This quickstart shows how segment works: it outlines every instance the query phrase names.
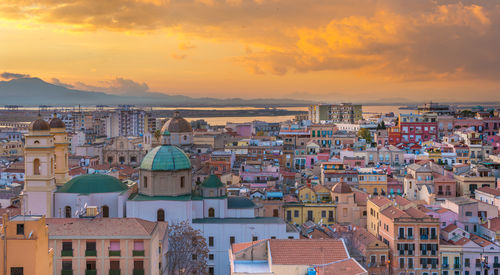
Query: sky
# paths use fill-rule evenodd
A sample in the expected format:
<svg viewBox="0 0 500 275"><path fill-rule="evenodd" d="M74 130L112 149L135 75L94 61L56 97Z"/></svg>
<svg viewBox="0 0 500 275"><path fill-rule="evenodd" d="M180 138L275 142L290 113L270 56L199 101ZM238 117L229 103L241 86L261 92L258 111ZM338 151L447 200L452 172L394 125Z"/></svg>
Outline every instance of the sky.
<svg viewBox="0 0 500 275"><path fill-rule="evenodd" d="M500 0L455 1L435 0L128 0L0 0L0 63L1 81L25 75L35 76L55 84L72 88L121 94L136 94L152 92L199 97L240 98L291 98L332 102L349 101L353 102L490 101L500 101Z"/></svg>

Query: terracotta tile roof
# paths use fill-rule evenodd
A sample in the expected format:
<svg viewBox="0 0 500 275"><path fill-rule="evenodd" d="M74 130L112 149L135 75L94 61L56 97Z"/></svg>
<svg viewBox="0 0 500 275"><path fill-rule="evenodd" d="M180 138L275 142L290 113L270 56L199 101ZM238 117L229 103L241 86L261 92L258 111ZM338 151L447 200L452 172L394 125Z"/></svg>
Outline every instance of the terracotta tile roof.
<svg viewBox="0 0 500 275"><path fill-rule="evenodd" d="M400 196L396 196L395 198L395 202L399 205L404 206L406 206L412 203L412 202L407 199Z"/></svg>
<svg viewBox="0 0 500 275"><path fill-rule="evenodd" d="M235 253L239 252L245 249L260 243L264 241L267 241L267 239L261 239L261 240L249 242L241 243L233 243L231 247L232 248L232 252Z"/></svg>
<svg viewBox="0 0 500 275"><path fill-rule="evenodd" d="M452 211L446 208L441 208L436 211L434 212L441 214L448 212L452 212Z"/></svg>
<svg viewBox="0 0 500 275"><path fill-rule="evenodd" d="M374 203L376 205L380 207L385 205L389 203L392 203L388 198L379 196L378 197L374 197L369 200Z"/></svg>
<svg viewBox="0 0 500 275"><path fill-rule="evenodd" d="M368 198L368 194L362 191L354 190L355 197L355 201L358 206L361 205L366 205Z"/></svg>
<svg viewBox="0 0 500 275"><path fill-rule="evenodd" d="M462 237L462 238L456 241L448 241L454 245L458 245L462 246L466 244L471 241L471 240L465 237Z"/></svg>
<svg viewBox="0 0 500 275"><path fill-rule="evenodd" d="M500 231L500 218L498 217L491 219L485 224L483 225L485 226L489 229L493 231Z"/></svg>
<svg viewBox="0 0 500 275"><path fill-rule="evenodd" d="M348 184L342 180L342 177L340 181L332 188L332 192L335 193L341 194L352 193L352 190Z"/></svg>
<svg viewBox="0 0 500 275"><path fill-rule="evenodd" d="M404 211L406 213L410 216L414 218L424 218L429 217L428 215L414 207L412 207Z"/></svg>
<svg viewBox="0 0 500 275"><path fill-rule="evenodd" d="M458 228L455 224L451 224L445 227L446 228L441 229L442 231L447 232L449 233Z"/></svg>
<svg viewBox="0 0 500 275"><path fill-rule="evenodd" d="M353 275L364 274L368 271L362 267L354 258L350 258L334 262L324 265L315 267L319 274L324 275L322 274L341 275Z"/></svg>
<svg viewBox="0 0 500 275"><path fill-rule="evenodd" d="M480 191L485 193L490 194L497 197L500 196L500 190L488 187L483 187L476 189L476 191Z"/></svg>
<svg viewBox="0 0 500 275"><path fill-rule="evenodd" d="M403 217L411 217L407 213L393 206L389 206L389 207L382 211L381 210L381 214L391 219L393 219Z"/></svg>
<svg viewBox="0 0 500 275"><path fill-rule="evenodd" d="M342 241L333 239L320 239L316 240L292 239L281 240L275 239L270 239L269 244L271 253L272 263L279 265L316 265L325 264L350 258Z"/></svg>
<svg viewBox="0 0 500 275"><path fill-rule="evenodd" d="M482 247L485 247L489 245L493 244L493 243L483 238L473 234L470 234L470 240Z"/></svg>
<svg viewBox="0 0 500 275"><path fill-rule="evenodd" d="M143 237L150 236L157 226L157 222L152 222L137 218L86 218L47 218L46 220L49 230L49 235L52 236L134 236Z"/></svg>

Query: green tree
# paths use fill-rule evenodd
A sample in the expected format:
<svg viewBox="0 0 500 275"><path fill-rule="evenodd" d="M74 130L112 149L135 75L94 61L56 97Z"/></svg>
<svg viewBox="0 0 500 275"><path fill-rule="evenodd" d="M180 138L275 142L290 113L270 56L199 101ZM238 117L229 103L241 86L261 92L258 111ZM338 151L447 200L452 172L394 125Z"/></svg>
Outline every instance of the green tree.
<svg viewBox="0 0 500 275"><path fill-rule="evenodd" d="M370 133L368 129L366 128L361 128L358 132L358 137L362 139L366 140L367 143L371 143L372 142L372 138Z"/></svg>

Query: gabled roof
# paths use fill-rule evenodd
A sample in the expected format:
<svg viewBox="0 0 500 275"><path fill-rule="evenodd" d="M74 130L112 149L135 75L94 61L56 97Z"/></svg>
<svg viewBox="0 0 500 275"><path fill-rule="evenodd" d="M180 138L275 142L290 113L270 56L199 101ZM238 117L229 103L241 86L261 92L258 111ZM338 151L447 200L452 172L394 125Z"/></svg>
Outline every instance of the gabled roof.
<svg viewBox="0 0 500 275"><path fill-rule="evenodd" d="M449 225L442 229L441 230L445 232L450 233L454 230L458 228L455 224L449 224Z"/></svg>
<svg viewBox="0 0 500 275"><path fill-rule="evenodd" d="M370 199L370 201L374 203L376 205L380 207L381 207L387 204L392 203L388 198L382 196L378 196Z"/></svg>
<svg viewBox="0 0 500 275"><path fill-rule="evenodd" d="M284 239L286 240L270 239L269 243L272 261L273 265L314 265L325 264L350 258L346 250L343 241L332 239Z"/></svg>
<svg viewBox="0 0 500 275"><path fill-rule="evenodd" d="M393 219L403 217L411 217L407 213L391 205L392 206L390 206L382 211L381 210L381 214L391 219Z"/></svg>
<svg viewBox="0 0 500 275"><path fill-rule="evenodd" d="M500 190L488 187L482 187L475 190L478 191L492 195L496 197L500 197Z"/></svg>
<svg viewBox="0 0 500 275"><path fill-rule="evenodd" d="M70 237L83 236L128 236L147 237L151 235L157 225L157 222L152 222L137 218L95 218L91 219L81 218L47 218L46 221L49 231L49 236L66 236Z"/></svg>

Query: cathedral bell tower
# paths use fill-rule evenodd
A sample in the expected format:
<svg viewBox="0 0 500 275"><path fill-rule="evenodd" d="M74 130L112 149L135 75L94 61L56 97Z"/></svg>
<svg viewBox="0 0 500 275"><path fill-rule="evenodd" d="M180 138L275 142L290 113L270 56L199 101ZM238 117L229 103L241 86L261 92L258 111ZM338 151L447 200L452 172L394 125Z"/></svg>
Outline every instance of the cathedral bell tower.
<svg viewBox="0 0 500 275"><path fill-rule="evenodd" d="M23 214L30 215L46 215L48 218L53 216L53 194L56 190L55 169L55 154L54 135L50 133L50 125L40 117L36 121L32 122L30 126L29 132L25 137L25 148L24 152L25 168L25 182L24 189L21 196L22 200L22 208Z"/></svg>
<svg viewBox="0 0 500 275"><path fill-rule="evenodd" d="M55 155L54 155L56 186L62 186L71 179L69 175L68 160L68 149L69 145L68 136L66 131L66 127L63 121L59 118L54 115L49 124L50 128L50 132L54 137Z"/></svg>

